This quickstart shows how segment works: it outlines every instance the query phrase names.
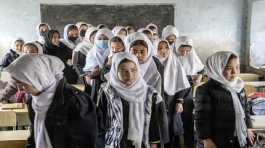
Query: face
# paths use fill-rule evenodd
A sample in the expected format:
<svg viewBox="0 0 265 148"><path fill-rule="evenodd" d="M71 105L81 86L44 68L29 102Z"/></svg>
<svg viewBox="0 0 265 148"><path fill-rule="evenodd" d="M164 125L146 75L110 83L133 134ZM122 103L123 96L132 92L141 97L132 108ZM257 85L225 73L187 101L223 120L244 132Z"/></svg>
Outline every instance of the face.
<svg viewBox="0 0 265 148"><path fill-rule="evenodd" d="M24 44L24 43L20 41L16 41L15 43L15 47L18 52L22 52L22 48Z"/></svg>
<svg viewBox="0 0 265 148"><path fill-rule="evenodd" d="M22 91L26 91L25 92L34 96L38 96L41 92L35 88L35 87L22 82L15 79L18 89Z"/></svg>
<svg viewBox="0 0 265 148"><path fill-rule="evenodd" d="M176 38L177 39L175 35L169 35L166 39L169 43L170 45L176 42Z"/></svg>
<svg viewBox="0 0 265 148"><path fill-rule="evenodd" d="M124 51L124 47L123 47L122 43L118 42L111 42L111 48L113 53L117 53L122 52Z"/></svg>
<svg viewBox="0 0 265 148"><path fill-rule="evenodd" d="M68 38L73 41L74 41L78 38L79 34L78 30L76 29L72 29L74 30L70 30L68 33Z"/></svg>
<svg viewBox="0 0 265 148"><path fill-rule="evenodd" d="M24 46L22 52L23 50L23 53L27 54L38 53L38 49L34 47L30 46Z"/></svg>
<svg viewBox="0 0 265 148"><path fill-rule="evenodd" d="M47 33L49 30L48 26L46 25L41 25L39 28L40 33L42 34L43 33Z"/></svg>
<svg viewBox="0 0 265 148"><path fill-rule="evenodd" d="M123 30L121 30L118 34L118 36L122 38L123 39L127 36L127 32Z"/></svg>
<svg viewBox="0 0 265 148"><path fill-rule="evenodd" d="M93 33L90 37L90 41L93 45L94 44L96 33L97 32Z"/></svg>
<svg viewBox="0 0 265 148"><path fill-rule="evenodd" d="M132 28L128 29L128 34L134 33L136 31Z"/></svg>
<svg viewBox="0 0 265 148"><path fill-rule="evenodd" d="M83 37L84 37L88 28L88 26L86 25L81 25L80 28L80 36Z"/></svg>
<svg viewBox="0 0 265 148"><path fill-rule="evenodd" d="M153 35L151 33L147 33L149 34L146 34L148 38L152 41L153 39Z"/></svg>
<svg viewBox="0 0 265 148"><path fill-rule="evenodd" d="M130 48L132 49L130 49L134 55L138 58L138 62L141 64L145 63L146 57L147 59L148 51L148 50L145 46L141 45L137 45L132 47Z"/></svg>
<svg viewBox="0 0 265 148"><path fill-rule="evenodd" d="M239 62L237 58L232 58L234 59L229 60L227 64L224 69L223 74L224 77L229 81L233 81L238 74L240 73L240 69Z"/></svg>
<svg viewBox="0 0 265 148"><path fill-rule="evenodd" d="M129 86L133 84L136 80L138 77L138 71L137 67L135 63L130 61L126 61L126 62L121 63L118 68L118 77L121 82L127 86Z"/></svg>
<svg viewBox="0 0 265 148"><path fill-rule="evenodd" d="M160 42L158 46L157 52L159 57L163 57L163 58L167 57L169 53L169 49L168 44L164 42Z"/></svg>
<svg viewBox="0 0 265 148"><path fill-rule="evenodd" d="M53 45L58 46L59 46L60 42L60 35L58 33L54 33L52 37L52 41L51 39Z"/></svg>
<svg viewBox="0 0 265 148"><path fill-rule="evenodd" d="M181 46L178 50L181 56L185 56L191 51L191 47L187 46Z"/></svg>
<svg viewBox="0 0 265 148"><path fill-rule="evenodd" d="M97 39L98 40L108 40L108 37L103 34L102 34L98 36Z"/></svg>

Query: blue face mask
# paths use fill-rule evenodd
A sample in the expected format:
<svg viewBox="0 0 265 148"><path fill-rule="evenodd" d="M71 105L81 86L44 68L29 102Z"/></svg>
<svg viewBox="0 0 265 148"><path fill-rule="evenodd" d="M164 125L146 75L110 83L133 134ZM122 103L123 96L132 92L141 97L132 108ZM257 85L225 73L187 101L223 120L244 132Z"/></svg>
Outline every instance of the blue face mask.
<svg viewBox="0 0 265 148"><path fill-rule="evenodd" d="M95 43L96 46L101 49L108 49L108 40L96 40Z"/></svg>

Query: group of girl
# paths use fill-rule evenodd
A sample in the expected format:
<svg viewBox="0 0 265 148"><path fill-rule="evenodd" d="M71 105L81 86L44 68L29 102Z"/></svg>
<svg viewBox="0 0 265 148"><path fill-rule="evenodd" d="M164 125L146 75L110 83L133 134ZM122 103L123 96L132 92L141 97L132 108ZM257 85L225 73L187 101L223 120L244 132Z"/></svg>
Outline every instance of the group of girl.
<svg viewBox="0 0 265 148"><path fill-rule="evenodd" d="M198 91L203 93L197 98L198 102L194 107L193 87L200 83L206 70L211 72L209 76L215 82L230 86L230 83L224 83L223 70L228 63L232 52L227 52L223 57L219 57L220 52L210 57L205 68L195 51L192 39L186 36L180 36L175 26L169 25L163 28L161 38L159 36L159 28L153 23L137 31L131 26L117 26L110 30L107 25L101 24L96 27L82 22L76 24L69 24L65 26L62 39L58 30L53 30L47 23L38 24L37 30L39 37L38 41L27 43L23 46L16 44L24 44L23 40L16 40L14 48L10 51L18 55L6 55L7 63L1 65L5 71L10 73L18 90L22 90L29 95L28 104L32 119L32 131L28 146L35 146L39 148L67 148L83 148L87 147L108 148L190 148L196 147L198 141L204 141L204 148L212 148L216 145L221 148L227 147L223 142L221 138L209 128L215 127L221 132L218 125L226 120L220 120L216 125L212 125L212 117L205 118L215 113L214 107L208 107L216 104L203 101L207 85ZM244 121L238 118L248 117L248 114L236 115L245 111L239 101L232 101L237 103L235 110L236 123L243 124ZM235 137L240 137L239 143L242 148L246 143L242 139L245 133L236 128ZM86 92L81 92L67 83L84 83ZM234 86L234 78L226 81L231 83L231 91ZM36 48L36 52L28 51ZM18 58L20 52L25 53ZM209 146L209 138L213 144ZM196 120L196 133L194 122ZM235 59L239 58L235 55Z"/></svg>

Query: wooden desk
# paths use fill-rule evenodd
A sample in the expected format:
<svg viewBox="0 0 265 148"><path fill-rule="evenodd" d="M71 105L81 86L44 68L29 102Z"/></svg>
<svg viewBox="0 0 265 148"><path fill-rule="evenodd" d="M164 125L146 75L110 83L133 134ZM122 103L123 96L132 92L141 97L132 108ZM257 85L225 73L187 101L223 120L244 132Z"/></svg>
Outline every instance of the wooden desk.
<svg viewBox="0 0 265 148"><path fill-rule="evenodd" d="M30 133L28 130L17 130L13 131L0 131L0 148L24 148L26 144L27 139Z"/></svg>

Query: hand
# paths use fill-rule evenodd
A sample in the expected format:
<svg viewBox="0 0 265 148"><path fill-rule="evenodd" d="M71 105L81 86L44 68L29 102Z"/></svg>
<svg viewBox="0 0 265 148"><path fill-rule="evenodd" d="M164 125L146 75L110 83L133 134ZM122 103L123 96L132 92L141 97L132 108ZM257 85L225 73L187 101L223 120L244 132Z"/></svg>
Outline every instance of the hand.
<svg viewBox="0 0 265 148"><path fill-rule="evenodd" d="M252 146L254 144L254 140L255 136L252 130L253 129L247 129L247 136L250 143Z"/></svg>
<svg viewBox="0 0 265 148"><path fill-rule="evenodd" d="M157 144L150 144L150 148L157 148Z"/></svg>
<svg viewBox="0 0 265 148"><path fill-rule="evenodd" d="M202 75L200 74L198 75L196 75L192 76L193 84L195 86L199 84L202 80Z"/></svg>
<svg viewBox="0 0 265 148"><path fill-rule="evenodd" d="M183 111L183 105L181 103L177 103L176 106L176 112L178 113L182 113Z"/></svg>
<svg viewBox="0 0 265 148"><path fill-rule="evenodd" d="M100 71L101 71L99 67L98 66L91 72L90 77L93 78L94 78L100 75Z"/></svg>
<svg viewBox="0 0 265 148"><path fill-rule="evenodd" d="M205 139L204 141L203 139L204 148L217 148L214 142L210 139Z"/></svg>
<svg viewBox="0 0 265 148"><path fill-rule="evenodd" d="M112 56L108 58L108 60L107 65L112 65Z"/></svg>

